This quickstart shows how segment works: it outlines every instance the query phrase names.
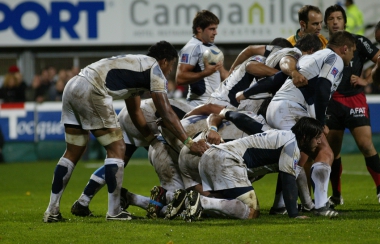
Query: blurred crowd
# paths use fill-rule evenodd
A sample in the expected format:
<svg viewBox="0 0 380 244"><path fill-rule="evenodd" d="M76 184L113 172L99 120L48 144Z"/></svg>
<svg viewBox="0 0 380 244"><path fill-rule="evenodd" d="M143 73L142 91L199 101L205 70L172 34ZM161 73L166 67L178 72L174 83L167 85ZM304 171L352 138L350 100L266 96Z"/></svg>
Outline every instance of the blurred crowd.
<svg viewBox="0 0 380 244"><path fill-rule="evenodd" d="M13 65L8 68L8 71L5 75L0 91L0 101L4 103L10 103L32 101L38 102L51 101L61 101L64 88L66 84L71 78L79 73L79 68L75 67L68 69L63 69L57 70L54 66L49 66L43 69L39 73L35 75L32 81L28 83L24 80L23 76L20 70L16 65Z"/></svg>
<svg viewBox="0 0 380 244"><path fill-rule="evenodd" d="M23 76L20 70L16 65L13 65L8 68L8 72L4 76L3 82L0 89L0 103L13 103L31 101L39 102L40 103L46 101L61 101L64 88L66 84L69 80L80 72L79 67L73 67L69 69L61 69L57 70L54 66L49 66L41 70L41 72L35 75L32 81L28 83L24 80ZM185 98L187 89L186 87L177 86L173 79L169 79L168 86L168 98Z"/></svg>

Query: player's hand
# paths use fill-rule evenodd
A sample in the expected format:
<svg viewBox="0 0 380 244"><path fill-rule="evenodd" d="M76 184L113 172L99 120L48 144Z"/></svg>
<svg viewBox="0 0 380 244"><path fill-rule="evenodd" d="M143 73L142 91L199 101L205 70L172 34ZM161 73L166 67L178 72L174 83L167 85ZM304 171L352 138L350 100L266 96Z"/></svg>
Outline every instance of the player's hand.
<svg viewBox="0 0 380 244"><path fill-rule="evenodd" d="M239 104L241 101L246 99L246 98L243 93L243 91L239 91L241 92L237 92L236 95L236 99Z"/></svg>
<svg viewBox="0 0 380 244"><path fill-rule="evenodd" d="M209 130L207 136L207 142L211 144L219 145L222 142L224 142L219 133L213 130Z"/></svg>
<svg viewBox="0 0 380 244"><path fill-rule="evenodd" d="M191 145L190 150L191 152L200 156L204 154L203 153L210 147L206 144L205 140L200 140L196 142L195 142Z"/></svg>
<svg viewBox="0 0 380 244"><path fill-rule="evenodd" d="M307 216L299 216L295 217L295 219L309 219L309 217Z"/></svg>
<svg viewBox="0 0 380 244"><path fill-rule="evenodd" d="M292 77L293 84L297 87L301 87L307 85L308 85L308 81L302 74L297 71L293 71L291 75Z"/></svg>
<svg viewBox="0 0 380 244"><path fill-rule="evenodd" d="M329 132L329 127L325 125L324 124L323 132L325 136L327 136Z"/></svg>
<svg viewBox="0 0 380 244"><path fill-rule="evenodd" d="M162 118L158 118L156 121L156 125L159 126L164 127L164 124Z"/></svg>
<svg viewBox="0 0 380 244"><path fill-rule="evenodd" d="M216 71L220 70L223 65L223 62L221 61L214 65L209 64L204 58L203 62L204 60L204 70L202 72L206 75L204 76L209 76L216 72Z"/></svg>
<svg viewBox="0 0 380 244"><path fill-rule="evenodd" d="M367 80L363 79L358 76L354 75L352 75L351 78L350 83L351 81L351 85L355 86L354 87L358 85L363 86L367 86L368 84Z"/></svg>

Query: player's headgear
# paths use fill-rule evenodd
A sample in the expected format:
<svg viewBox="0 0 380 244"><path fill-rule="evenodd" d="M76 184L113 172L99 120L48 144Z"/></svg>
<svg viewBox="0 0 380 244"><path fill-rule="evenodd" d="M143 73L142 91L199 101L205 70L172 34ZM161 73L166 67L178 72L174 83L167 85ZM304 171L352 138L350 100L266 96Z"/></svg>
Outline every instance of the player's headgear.
<svg viewBox="0 0 380 244"><path fill-rule="evenodd" d="M166 41L160 41L150 47L148 50L147 56L153 57L154 58L158 61L161 60L166 59L169 61L170 61L178 57L178 54L176 50L173 45Z"/></svg>

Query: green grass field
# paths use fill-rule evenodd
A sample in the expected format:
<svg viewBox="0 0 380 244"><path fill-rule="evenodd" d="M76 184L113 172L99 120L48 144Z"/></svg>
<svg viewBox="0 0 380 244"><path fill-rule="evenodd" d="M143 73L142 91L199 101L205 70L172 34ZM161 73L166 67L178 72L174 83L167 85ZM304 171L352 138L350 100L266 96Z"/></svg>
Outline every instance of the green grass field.
<svg viewBox="0 0 380 244"><path fill-rule="evenodd" d="M262 211L260 218L253 220L207 219L197 222L187 223L180 219L170 221L145 219L122 222L106 222L105 217L107 209L107 194L105 188L100 191L93 200L90 207L96 216L84 218L71 215L70 210L71 205L80 195L91 174L103 162L99 161L80 162L77 166L65 191L61 203L62 216L68 219L68 222L47 224L42 222L42 216L48 204L53 173L56 162L13 163L0 165L0 243L246 243L380 243L380 205L376 197L374 184L366 169L362 155L343 155L343 163L342 188L345 204L338 207L341 214L339 218L331 220L323 217L316 217L312 215L306 220L290 219L286 216L273 216L267 215L272 204L277 174L268 175L254 184ZM123 185L131 191L144 195L149 195L150 190L158 181L153 168L146 160L135 160L131 161L126 170ZM128 210L138 216L145 216L145 211L131 206Z"/></svg>

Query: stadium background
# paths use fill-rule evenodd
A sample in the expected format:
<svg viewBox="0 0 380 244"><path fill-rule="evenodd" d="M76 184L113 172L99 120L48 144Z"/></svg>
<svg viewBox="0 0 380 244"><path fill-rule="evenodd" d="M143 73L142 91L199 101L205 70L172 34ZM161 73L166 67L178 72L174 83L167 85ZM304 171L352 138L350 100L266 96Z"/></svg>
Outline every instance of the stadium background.
<svg viewBox="0 0 380 244"><path fill-rule="evenodd" d="M58 70L62 68L75 67L81 68L102 58L125 53L146 53L147 48L155 42L162 40L170 41L179 51L192 35L191 25L193 16L198 10L207 9L215 13L220 19L216 43L225 54L225 67L228 69L239 52L249 44L266 44L276 37L289 37L299 28L297 10L305 4L317 5L323 13L325 8L339 1L323 0L227 0L222 1L208 0L195 0L191 1L181 0L134 0L72 1L38 0L34 1L4 0L0 3L0 76L6 73L9 66L16 64L20 69L26 83L30 85L34 76L47 66L53 66ZM6 162L30 161L59 158L65 148L63 128L59 123L60 113L60 102L51 102L37 103L29 101L23 104L1 104L0 115L0 125L5 138L5 144L3 151ZM373 25L380 20L380 1L374 0L354 1L363 12L366 26L366 36L373 41ZM376 95L367 95L370 106L375 146L380 150L380 98ZM104 151L93 139L84 158L103 158ZM346 134L342 153L353 153L358 151L351 136ZM139 150L134 157L146 156L145 150ZM116 109L121 109L123 102L115 102ZM174 80L174 71L170 78ZM326 30L322 33L327 36Z"/></svg>

